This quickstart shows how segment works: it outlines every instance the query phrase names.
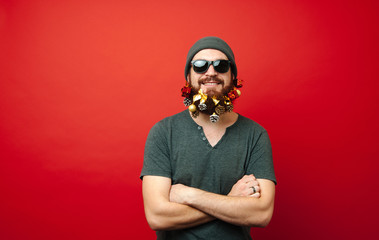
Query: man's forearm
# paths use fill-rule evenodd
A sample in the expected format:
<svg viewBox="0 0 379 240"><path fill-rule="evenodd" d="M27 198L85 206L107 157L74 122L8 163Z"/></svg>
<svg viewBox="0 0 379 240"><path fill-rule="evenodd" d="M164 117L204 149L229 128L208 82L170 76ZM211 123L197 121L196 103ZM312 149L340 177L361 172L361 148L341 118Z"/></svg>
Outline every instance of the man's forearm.
<svg viewBox="0 0 379 240"><path fill-rule="evenodd" d="M183 229L196 226L214 220L214 217L203 212L199 210L186 205L171 202L167 202L156 208L150 210L146 210L146 216L149 224L152 229L157 231L160 230L174 230Z"/></svg>
<svg viewBox="0 0 379 240"><path fill-rule="evenodd" d="M163 177L153 176L144 176L143 181L143 189L144 203L146 218L150 226L154 230L170 230L181 229L196 226L213 220L213 217L197 209L195 209L189 206L169 201L169 193L171 186L171 179Z"/></svg>

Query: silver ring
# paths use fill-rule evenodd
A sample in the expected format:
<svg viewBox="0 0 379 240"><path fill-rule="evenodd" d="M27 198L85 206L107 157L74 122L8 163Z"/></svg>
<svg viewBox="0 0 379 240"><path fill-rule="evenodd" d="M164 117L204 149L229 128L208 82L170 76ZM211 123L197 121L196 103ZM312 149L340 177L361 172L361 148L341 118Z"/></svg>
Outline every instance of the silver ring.
<svg viewBox="0 0 379 240"><path fill-rule="evenodd" d="M253 194L257 193L256 192L256 190L254 186L250 188L254 189L253 190Z"/></svg>

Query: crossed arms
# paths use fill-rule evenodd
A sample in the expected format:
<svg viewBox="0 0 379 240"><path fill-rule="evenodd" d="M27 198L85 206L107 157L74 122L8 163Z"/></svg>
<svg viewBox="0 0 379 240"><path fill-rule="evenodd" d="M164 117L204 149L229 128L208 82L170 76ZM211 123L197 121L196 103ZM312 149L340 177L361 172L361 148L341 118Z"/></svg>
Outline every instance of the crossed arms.
<svg viewBox="0 0 379 240"><path fill-rule="evenodd" d="M143 195L145 212L148 223L153 230L171 230L182 229L192 227L217 219L236 225L247 226L256 226L263 227L267 225L271 219L274 207L275 185L272 181L264 179L257 179L252 175L246 175L235 184L227 196L208 192L180 184L171 185L171 179L166 177L154 176L143 176ZM257 193L253 193L252 186L255 186Z"/></svg>

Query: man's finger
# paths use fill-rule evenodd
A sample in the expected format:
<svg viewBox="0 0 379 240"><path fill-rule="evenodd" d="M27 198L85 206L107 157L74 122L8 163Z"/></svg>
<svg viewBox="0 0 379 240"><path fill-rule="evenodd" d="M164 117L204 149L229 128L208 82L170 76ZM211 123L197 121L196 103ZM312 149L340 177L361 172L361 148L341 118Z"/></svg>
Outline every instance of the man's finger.
<svg viewBox="0 0 379 240"><path fill-rule="evenodd" d="M252 175L245 175L241 180L245 181L244 182L254 181L257 179Z"/></svg>
<svg viewBox="0 0 379 240"><path fill-rule="evenodd" d="M250 195L250 197L254 197L259 198L260 197L260 193L258 192L255 193Z"/></svg>
<svg viewBox="0 0 379 240"><path fill-rule="evenodd" d="M251 180L253 181L246 182L246 183L248 187L259 186L259 182L255 180Z"/></svg>

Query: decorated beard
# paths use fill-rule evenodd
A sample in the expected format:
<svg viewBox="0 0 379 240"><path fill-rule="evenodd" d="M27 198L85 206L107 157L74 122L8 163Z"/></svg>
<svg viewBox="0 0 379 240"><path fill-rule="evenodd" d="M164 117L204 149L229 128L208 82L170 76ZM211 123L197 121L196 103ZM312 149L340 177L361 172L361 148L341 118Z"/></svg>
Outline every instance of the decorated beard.
<svg viewBox="0 0 379 240"><path fill-rule="evenodd" d="M236 79L233 81L234 85L225 88L221 94L214 94L208 95L203 93L201 89L196 89L190 86L187 81L186 84L182 89L182 96L185 97L184 101L184 105L188 107L193 117L196 118L200 112L206 114L210 116L210 121L216 123L219 119L220 115L226 112L231 112L233 109L233 104L234 100L240 96L241 92L237 88L242 87L242 81Z"/></svg>

